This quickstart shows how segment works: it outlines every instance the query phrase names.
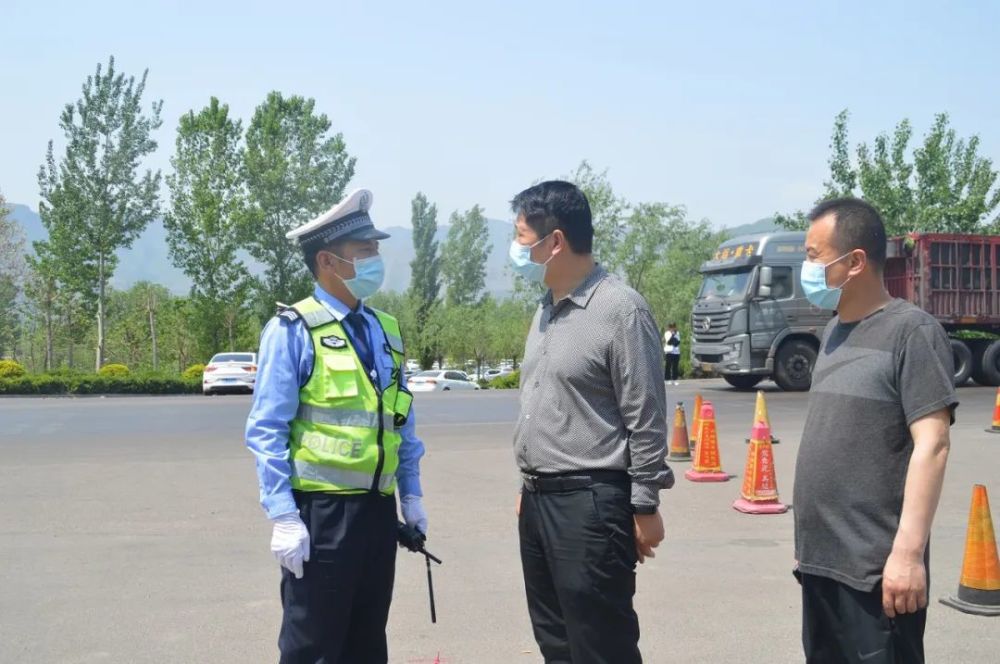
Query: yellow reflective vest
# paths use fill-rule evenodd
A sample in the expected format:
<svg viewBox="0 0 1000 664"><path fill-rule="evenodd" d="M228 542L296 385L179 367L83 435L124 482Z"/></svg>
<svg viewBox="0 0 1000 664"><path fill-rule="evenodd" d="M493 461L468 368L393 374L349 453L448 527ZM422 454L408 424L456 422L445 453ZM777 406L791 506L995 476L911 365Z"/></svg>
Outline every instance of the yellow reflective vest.
<svg viewBox="0 0 1000 664"><path fill-rule="evenodd" d="M399 432L409 415L412 395L401 387L401 373L404 360L404 349L397 320L383 312L375 311L393 360L393 381L383 392L366 370L342 324L315 297L309 297L291 306L309 329L315 355L311 377L300 390L298 413L291 423L289 445L292 470L291 485L296 490L359 494L371 491L390 495L395 492L401 437Z"/></svg>

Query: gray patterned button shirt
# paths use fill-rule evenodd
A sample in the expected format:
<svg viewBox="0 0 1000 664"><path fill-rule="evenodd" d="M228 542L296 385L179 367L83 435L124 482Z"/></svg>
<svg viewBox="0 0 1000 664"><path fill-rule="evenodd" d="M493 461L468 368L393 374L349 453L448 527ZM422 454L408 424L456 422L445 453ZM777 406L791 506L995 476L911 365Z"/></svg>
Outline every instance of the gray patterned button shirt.
<svg viewBox="0 0 1000 664"><path fill-rule="evenodd" d="M515 456L522 473L568 473L593 470L626 470L632 479L632 505L646 507L659 504L658 490L672 486L674 477L664 461L667 450L666 402L659 332L644 297L597 265L573 293L556 303L548 292L535 315L527 340L521 375L520 414L514 436Z"/></svg>

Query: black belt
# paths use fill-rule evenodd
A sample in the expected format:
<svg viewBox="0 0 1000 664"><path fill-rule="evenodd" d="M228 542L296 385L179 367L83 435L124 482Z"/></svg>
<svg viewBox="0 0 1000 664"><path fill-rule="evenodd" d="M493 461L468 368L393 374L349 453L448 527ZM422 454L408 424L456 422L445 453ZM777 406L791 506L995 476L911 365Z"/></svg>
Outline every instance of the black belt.
<svg viewBox="0 0 1000 664"><path fill-rule="evenodd" d="M562 474L533 474L522 472L523 483L525 491L541 493L564 492L589 487L596 483L628 484L629 478L627 471L596 470L598 471L584 471Z"/></svg>

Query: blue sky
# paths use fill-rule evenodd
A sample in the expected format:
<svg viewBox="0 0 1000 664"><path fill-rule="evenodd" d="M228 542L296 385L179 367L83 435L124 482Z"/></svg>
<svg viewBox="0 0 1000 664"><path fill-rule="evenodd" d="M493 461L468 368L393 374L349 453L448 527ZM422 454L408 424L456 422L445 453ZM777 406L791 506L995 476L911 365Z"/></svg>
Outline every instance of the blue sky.
<svg viewBox="0 0 1000 664"><path fill-rule="evenodd" d="M618 192L633 201L661 201L686 205L691 215L724 226L810 205L826 176L829 136L835 113L850 108L852 140L868 140L908 116L921 136L937 111L948 111L961 135L980 134L983 153L1000 163L1000 9L996 3L866 2L811 3L807 2L350 2L57 2L6 0L0 44L0 188L10 201L37 206L36 174L49 138L58 138L57 118L64 103L77 99L83 78L114 53L120 70L138 74L149 68L148 95L165 100L159 150L149 164L167 170L178 116L216 95L246 120L269 90L314 97L359 161L353 185L374 189L376 224L408 226L412 194L422 189L444 214L480 203L491 217L506 218L510 196L538 178L565 175L585 158L609 173Z"/></svg>

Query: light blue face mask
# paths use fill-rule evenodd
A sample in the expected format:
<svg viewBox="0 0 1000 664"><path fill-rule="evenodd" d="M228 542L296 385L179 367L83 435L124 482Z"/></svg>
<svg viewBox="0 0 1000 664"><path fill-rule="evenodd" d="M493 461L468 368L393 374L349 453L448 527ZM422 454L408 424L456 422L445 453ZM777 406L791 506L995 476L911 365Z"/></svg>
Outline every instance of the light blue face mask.
<svg viewBox="0 0 1000 664"><path fill-rule="evenodd" d="M509 249L509 259L514 272L531 282L539 283L543 283L547 265L554 256L550 256L544 263L536 263L531 260L531 250L545 240L549 236L545 236L530 246L521 245L515 238L512 242Z"/></svg>
<svg viewBox="0 0 1000 664"><path fill-rule="evenodd" d="M809 302L819 308L829 310L837 310L842 293L842 288L852 277L848 278L844 283L837 287L829 287L826 280L826 268L848 256L852 252L848 253L826 264L808 261L803 262L800 274L800 283Z"/></svg>
<svg viewBox="0 0 1000 664"><path fill-rule="evenodd" d="M355 298L361 300L367 299L376 293L383 284L385 273L384 263L380 255L349 261L331 253L342 262L353 263L355 270L355 278L341 280Z"/></svg>

